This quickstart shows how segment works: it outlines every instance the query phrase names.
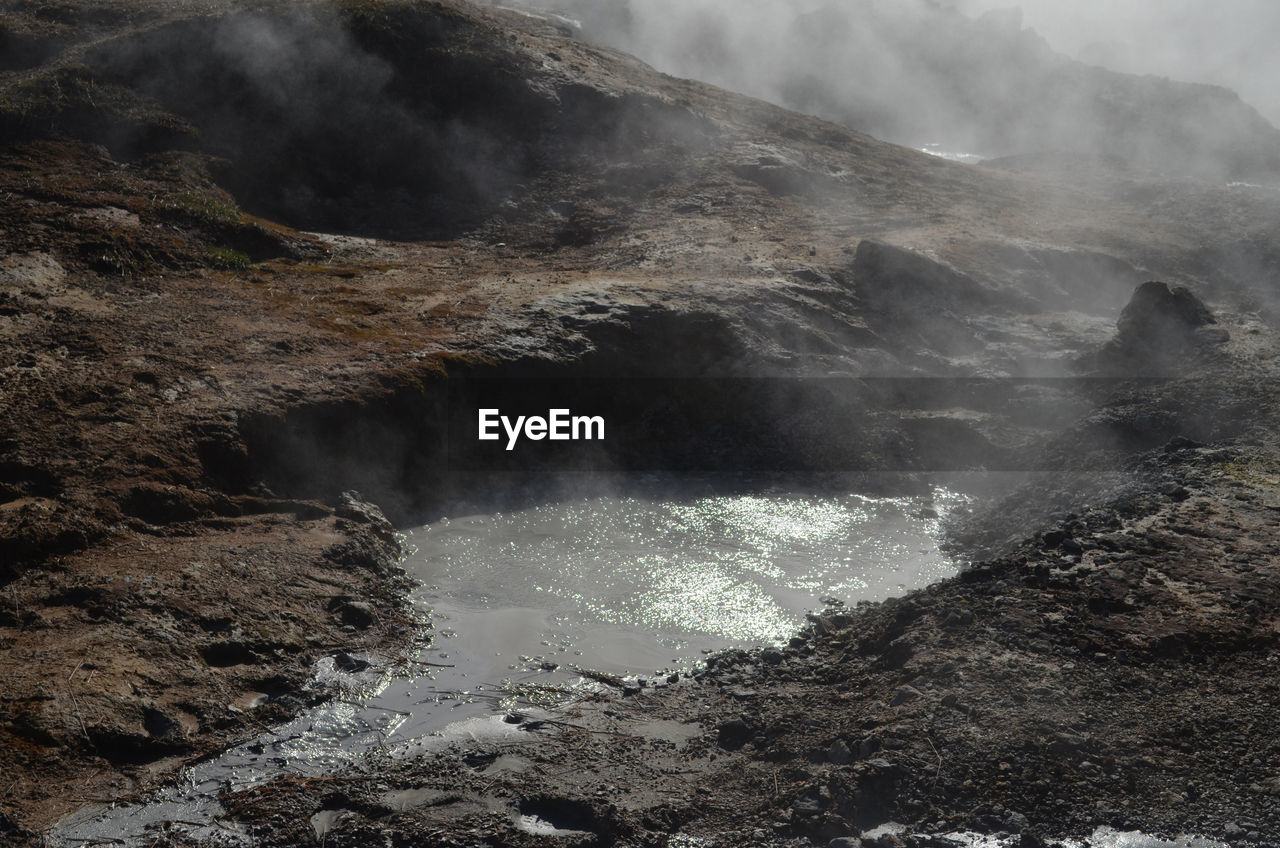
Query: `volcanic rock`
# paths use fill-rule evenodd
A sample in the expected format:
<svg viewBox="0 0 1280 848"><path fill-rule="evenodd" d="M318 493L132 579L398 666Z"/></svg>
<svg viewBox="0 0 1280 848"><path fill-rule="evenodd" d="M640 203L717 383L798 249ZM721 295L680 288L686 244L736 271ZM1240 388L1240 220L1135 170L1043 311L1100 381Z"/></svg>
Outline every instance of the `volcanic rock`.
<svg viewBox="0 0 1280 848"><path fill-rule="evenodd" d="M1134 347L1162 348L1188 344L1197 328L1217 323L1211 311L1194 293L1183 287L1170 287L1166 282L1150 281L1139 286L1123 310L1117 323L1118 339L1124 345Z"/></svg>
<svg viewBox="0 0 1280 848"><path fill-rule="evenodd" d="M1095 353L1081 358L1079 363L1084 369L1118 374L1137 373L1153 376L1176 372L1185 368L1189 362L1205 355L1227 340L1227 333L1215 327L1217 320L1203 301L1187 288L1158 281L1148 281L1137 288L1118 319L1116 336Z"/></svg>

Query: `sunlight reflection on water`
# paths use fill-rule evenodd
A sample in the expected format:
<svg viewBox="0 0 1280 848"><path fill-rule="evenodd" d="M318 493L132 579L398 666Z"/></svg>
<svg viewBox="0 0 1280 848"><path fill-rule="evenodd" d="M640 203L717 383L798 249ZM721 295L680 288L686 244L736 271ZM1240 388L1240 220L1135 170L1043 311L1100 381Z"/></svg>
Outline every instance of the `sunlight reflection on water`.
<svg viewBox="0 0 1280 848"><path fill-rule="evenodd" d="M408 571L434 587L423 594L440 612L517 609L545 611L550 631L576 625L615 625L630 633L641 629L668 647L697 641L700 646L783 641L803 623L803 614L831 596L847 602L883 599L953 574L956 568L936 548L940 517L963 498L938 488L930 498L874 498L853 494L749 494L715 495L672 501L629 496L601 497L538 506L511 512L443 519L407 534L416 551L405 564ZM631 670L643 672L644 655Z"/></svg>

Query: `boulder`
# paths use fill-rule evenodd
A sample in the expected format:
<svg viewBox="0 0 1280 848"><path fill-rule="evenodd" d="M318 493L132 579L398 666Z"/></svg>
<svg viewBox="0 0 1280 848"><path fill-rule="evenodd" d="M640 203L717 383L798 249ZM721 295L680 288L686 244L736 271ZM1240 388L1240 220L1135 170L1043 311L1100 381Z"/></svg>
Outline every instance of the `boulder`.
<svg viewBox="0 0 1280 848"><path fill-rule="evenodd" d="M1166 282L1148 281L1139 286L1123 310L1117 323L1117 340L1125 346L1164 349L1174 346L1184 347L1191 343L1198 328L1214 324L1216 320L1210 310L1194 293L1183 287L1170 287Z"/></svg>
<svg viewBox="0 0 1280 848"><path fill-rule="evenodd" d="M1158 281L1148 281L1137 288L1118 319L1116 336L1097 351L1082 358L1077 364L1085 370L1117 374L1147 373L1151 374L1178 373L1182 365L1201 357L1229 339L1226 330L1214 326L1217 322L1209 308L1190 290Z"/></svg>

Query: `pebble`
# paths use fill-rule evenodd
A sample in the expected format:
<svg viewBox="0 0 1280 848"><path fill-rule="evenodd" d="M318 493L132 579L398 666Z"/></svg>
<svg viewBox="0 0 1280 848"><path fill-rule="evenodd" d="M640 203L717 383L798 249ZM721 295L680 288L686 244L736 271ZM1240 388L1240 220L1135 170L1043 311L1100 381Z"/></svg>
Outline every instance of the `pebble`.
<svg viewBox="0 0 1280 848"><path fill-rule="evenodd" d="M740 719L731 719L721 723L718 728L718 744L722 747L729 749L741 748L751 737L751 732L746 722Z"/></svg>
<svg viewBox="0 0 1280 848"><path fill-rule="evenodd" d="M1029 820L1025 815L1012 811L1006 813L1004 820L1004 826L1009 832L1017 834L1025 830L1029 825Z"/></svg>
<svg viewBox="0 0 1280 848"><path fill-rule="evenodd" d="M336 669L342 672L352 674L361 672L369 668L370 664L368 661L354 657L345 652L339 652L334 655L334 664Z"/></svg>
<svg viewBox="0 0 1280 848"><path fill-rule="evenodd" d="M903 686L897 692L891 700L889 706L896 707L917 699L921 697L921 693L912 686Z"/></svg>

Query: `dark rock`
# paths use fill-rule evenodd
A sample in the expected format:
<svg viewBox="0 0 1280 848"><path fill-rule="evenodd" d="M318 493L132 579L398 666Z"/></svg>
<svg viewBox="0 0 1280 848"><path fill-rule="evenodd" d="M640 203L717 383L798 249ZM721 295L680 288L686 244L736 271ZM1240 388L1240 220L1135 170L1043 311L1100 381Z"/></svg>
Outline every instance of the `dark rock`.
<svg viewBox="0 0 1280 848"><path fill-rule="evenodd" d="M1003 822L1003 827L1011 833L1020 834L1029 826L1029 821L1025 815L1012 811L1008 811L1005 816Z"/></svg>
<svg viewBox="0 0 1280 848"><path fill-rule="evenodd" d="M1171 287L1165 282L1149 281L1140 285L1123 310L1117 324L1118 335L1122 340L1150 343L1185 337L1196 328L1217 323L1211 312L1195 294L1183 287Z"/></svg>
<svg viewBox="0 0 1280 848"><path fill-rule="evenodd" d="M325 552L325 557L333 562L349 568L368 569L379 574L392 574L398 567L402 549L391 525L386 520L355 523L350 517L343 517L339 524L345 523L346 538L330 546ZM372 507L378 517L382 514L376 508ZM338 507L340 516L343 508Z"/></svg>
<svg viewBox="0 0 1280 848"><path fill-rule="evenodd" d="M1175 436L1168 441L1164 447L1164 453L1173 453L1183 451L1191 451L1203 448L1205 444L1180 436Z"/></svg>
<svg viewBox="0 0 1280 848"><path fill-rule="evenodd" d="M740 748L753 737L753 732L747 723L739 717L738 719L731 719L721 723L718 728L718 743L720 747L730 750L735 750Z"/></svg>
<svg viewBox="0 0 1280 848"><path fill-rule="evenodd" d="M908 637L904 636L894 640L882 651L879 660L879 665L888 669L895 669L903 667L914 655L915 650Z"/></svg>
<svg viewBox="0 0 1280 848"><path fill-rule="evenodd" d="M831 177L806 168L803 164L772 156L763 156L757 161L735 165L731 168L736 175L759 185L772 194L781 196L796 195L806 196L828 191L838 191L841 187L840 183Z"/></svg>
<svg viewBox="0 0 1280 848"><path fill-rule="evenodd" d="M847 744L841 739L837 739L831 745L827 753L827 759L831 762L837 765L845 765L851 762L853 758L852 753Z"/></svg>
<svg viewBox="0 0 1280 848"><path fill-rule="evenodd" d="M369 668L370 664L368 661L355 657L345 652L338 652L334 657L334 664L336 669L345 673L359 673Z"/></svg>
<svg viewBox="0 0 1280 848"><path fill-rule="evenodd" d="M1131 373L1152 368L1173 370L1187 358L1200 355L1227 340L1223 333L1208 332L1217 321L1206 305L1187 288L1169 286L1165 282L1150 281L1138 287L1118 319L1116 336L1099 350L1081 359L1078 364L1088 370L1096 369L1106 373Z"/></svg>
<svg viewBox="0 0 1280 848"><path fill-rule="evenodd" d="M1059 732L1054 735L1049 744L1049 748L1052 753L1060 755L1072 753L1083 749L1087 743L1087 739L1081 735L1065 732Z"/></svg>
<svg viewBox="0 0 1280 848"><path fill-rule="evenodd" d="M239 665L249 665L258 663L258 658L252 647L242 640L233 638L213 642L201 649L202 658L210 666L223 668Z"/></svg>
<svg viewBox="0 0 1280 848"><path fill-rule="evenodd" d="M921 694L918 690L911 686L907 685L902 687L898 690L890 701L890 706L895 707L900 706L920 698Z"/></svg>
<svg viewBox="0 0 1280 848"><path fill-rule="evenodd" d="M1064 531L1057 530L1045 532L1042 537L1045 548L1055 548L1061 545L1067 537Z"/></svg>
<svg viewBox="0 0 1280 848"><path fill-rule="evenodd" d="M852 268L858 292L870 311L872 329L887 332L895 339L919 341L948 356L981 349L982 344L967 318L979 311L1007 308L1009 298L998 298L994 292L972 278L925 256L874 240L862 240L856 251Z"/></svg>
<svg viewBox="0 0 1280 848"><path fill-rule="evenodd" d="M828 617L813 613L807 613L806 619L813 627L815 633L820 636L828 635L832 630Z"/></svg>
<svg viewBox="0 0 1280 848"><path fill-rule="evenodd" d="M363 499L359 492L347 491L342 493L339 503L335 510L337 516L358 524L369 525L382 540L393 544L397 544L393 527L380 508L376 505Z"/></svg>
<svg viewBox="0 0 1280 848"><path fill-rule="evenodd" d="M860 294L872 309L895 312L912 305L968 310L996 304L996 294L972 278L923 255L881 242L867 239L859 243L855 255L853 269Z"/></svg>
<svg viewBox="0 0 1280 848"><path fill-rule="evenodd" d="M252 465L244 441L233 422L223 420L197 425L192 432L196 439L196 452L207 478L221 486L236 492L246 489L252 478Z"/></svg>
<svg viewBox="0 0 1280 848"><path fill-rule="evenodd" d="M351 601L344 604L340 610L340 616L344 623L364 630L375 622L375 613L371 605L362 601Z"/></svg>
<svg viewBox="0 0 1280 848"><path fill-rule="evenodd" d="M792 810L795 815L807 817L817 815L829 806L830 800L820 789L810 788L802 792L792 803Z"/></svg>

